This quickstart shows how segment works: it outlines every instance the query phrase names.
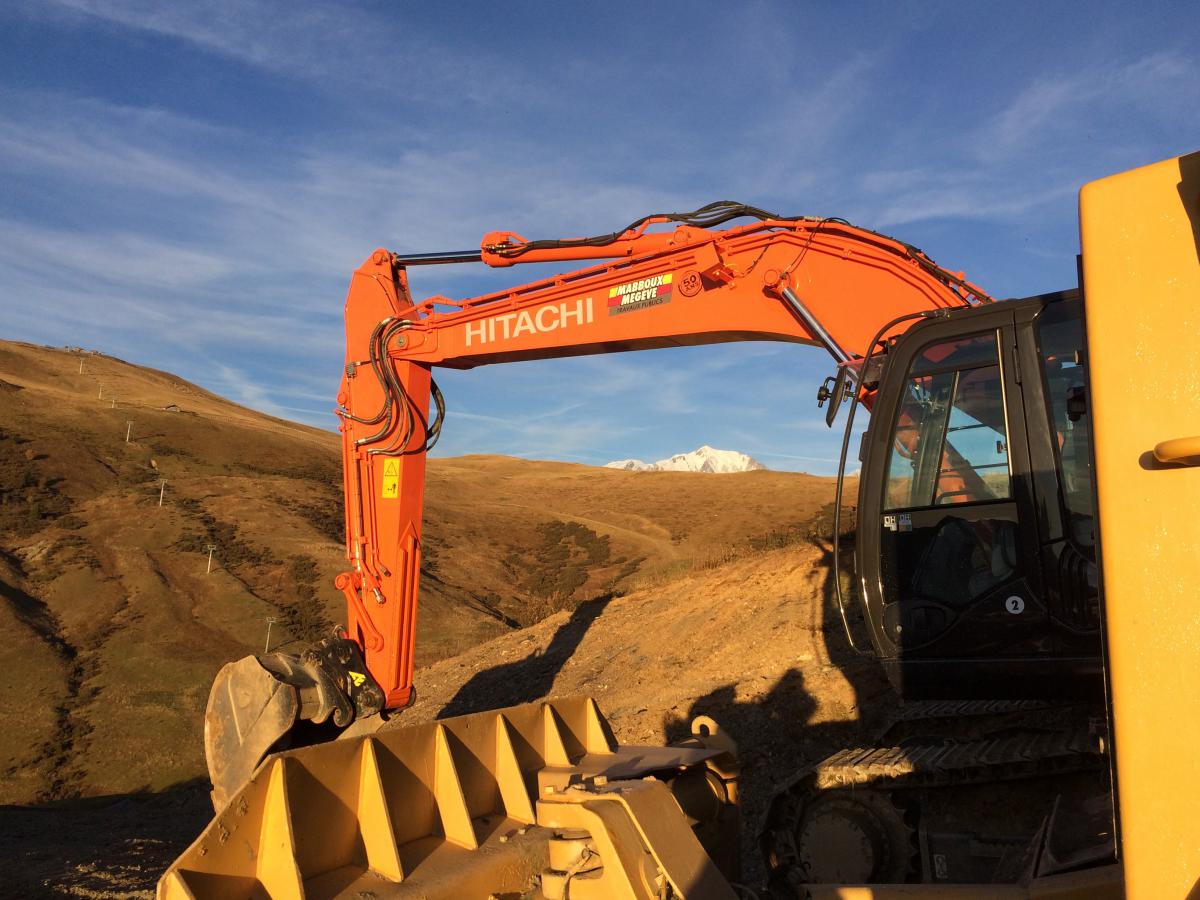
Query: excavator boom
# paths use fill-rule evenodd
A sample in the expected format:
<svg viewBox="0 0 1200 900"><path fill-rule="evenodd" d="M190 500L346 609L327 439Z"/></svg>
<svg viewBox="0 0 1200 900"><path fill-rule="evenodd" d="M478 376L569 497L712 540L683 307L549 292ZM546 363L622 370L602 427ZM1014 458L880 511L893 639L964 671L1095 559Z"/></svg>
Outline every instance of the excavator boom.
<svg viewBox="0 0 1200 900"><path fill-rule="evenodd" d="M440 415L430 423L431 367L468 368L483 364L741 340L776 340L825 346L841 362L861 356L882 322L915 311L962 307L988 301L986 294L897 241L832 220L766 220L716 233L683 224L669 234L649 234L603 246L538 247L515 258L523 262L617 251L625 258L463 301L439 297L413 302L406 270L394 254L378 249L354 274L346 306L347 358L339 395L346 491L348 572L338 581L349 601L349 634L364 650L369 671L383 689L387 708L403 707L410 698L426 450L440 427Z"/></svg>
<svg viewBox="0 0 1200 900"><path fill-rule="evenodd" d="M445 409L432 374L433 367L466 369L485 364L747 340L769 340L823 346L839 364L853 365L882 334L879 324L921 313L935 314L990 302L988 294L908 244L836 219L784 218L739 204L718 203L689 214L644 217L620 232L588 238L530 242L508 231L485 235L479 253L398 254L377 249L353 275L345 307L346 359L337 399L343 452L348 570L334 581L347 600L347 628L299 658L278 654L229 665L216 678L206 718L206 748L216 803L225 801L299 718L344 725L350 720L411 703L427 450L437 441ZM502 268L518 263L589 259L606 260L577 270L476 297L413 299L408 267L476 260ZM756 221L723 229L714 227L747 215ZM648 229L674 223L668 232Z"/></svg>

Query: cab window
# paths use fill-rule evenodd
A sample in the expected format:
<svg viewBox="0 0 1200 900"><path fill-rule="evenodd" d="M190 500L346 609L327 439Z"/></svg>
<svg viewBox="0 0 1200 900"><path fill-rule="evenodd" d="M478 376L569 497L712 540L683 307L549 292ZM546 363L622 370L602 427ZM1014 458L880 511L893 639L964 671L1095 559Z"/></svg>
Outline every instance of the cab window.
<svg viewBox="0 0 1200 900"><path fill-rule="evenodd" d="M1082 363L1083 329L1079 303L1062 302L1049 304L1038 320L1039 347L1048 398L1054 448L1059 460L1063 500L1074 541L1085 548L1094 546L1094 509L1090 441L1090 421L1086 399L1086 373Z"/></svg>
<svg viewBox="0 0 1200 900"><path fill-rule="evenodd" d="M894 429L888 469L887 509L900 509L1008 499L1011 495L1007 428L996 332L929 345L913 363Z"/></svg>

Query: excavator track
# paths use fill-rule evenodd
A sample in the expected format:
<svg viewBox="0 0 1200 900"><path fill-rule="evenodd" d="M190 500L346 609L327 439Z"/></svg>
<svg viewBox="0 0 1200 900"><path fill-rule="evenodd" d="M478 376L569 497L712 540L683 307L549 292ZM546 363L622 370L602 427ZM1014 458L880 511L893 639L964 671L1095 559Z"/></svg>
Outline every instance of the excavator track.
<svg viewBox="0 0 1200 900"><path fill-rule="evenodd" d="M961 720L965 718L1013 714L1061 708L1065 705L1041 700L937 700L931 701L910 702L900 708L893 719L894 723L950 718Z"/></svg>
<svg viewBox="0 0 1200 900"><path fill-rule="evenodd" d="M1053 775L1100 766L1100 753L1086 746L1085 736L1076 734L1024 733L996 739L947 744L918 744L906 746L843 750L819 764L813 773L813 784L819 790L886 783L890 790L986 783Z"/></svg>
<svg viewBox="0 0 1200 900"><path fill-rule="evenodd" d="M1100 744L1083 723L1086 710L1044 703L967 701L919 705L901 712L886 737L901 738L889 743L841 750L798 776L774 798L761 839L776 897L802 896L804 886L813 883L880 883L993 881L1020 876L1024 855L1050 812L1063 780L1079 776L1072 799L1102 797L1106 761ZM950 736L904 739L903 732L924 732L947 726L978 735L961 739ZM1103 830L1103 810L1076 830ZM1036 727L1052 715L1059 720L1059 728ZM1097 843L1089 836L1073 836L1074 842Z"/></svg>

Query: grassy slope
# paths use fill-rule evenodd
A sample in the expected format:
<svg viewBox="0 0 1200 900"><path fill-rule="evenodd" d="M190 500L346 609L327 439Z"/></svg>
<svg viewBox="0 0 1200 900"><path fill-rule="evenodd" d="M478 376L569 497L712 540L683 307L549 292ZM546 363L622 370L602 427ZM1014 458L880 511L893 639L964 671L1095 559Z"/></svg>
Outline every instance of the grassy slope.
<svg viewBox="0 0 1200 900"><path fill-rule="evenodd" d="M0 803L160 788L202 773L201 714L211 676L223 662L262 649L266 616L276 617L271 646L295 646L342 618L342 601L329 584L342 563L337 435L255 413L169 375L104 357L80 354L0 342L0 625L9 637L0 647L0 664L9 675L0 691ZM565 464L477 456L432 461L429 472L418 662L428 664L599 595L662 585L749 549L785 543L801 532L830 494L827 480L767 471L720 477L685 473L629 473ZM206 575L203 547L218 544L213 574ZM157 506L159 478L168 479L165 504Z"/></svg>

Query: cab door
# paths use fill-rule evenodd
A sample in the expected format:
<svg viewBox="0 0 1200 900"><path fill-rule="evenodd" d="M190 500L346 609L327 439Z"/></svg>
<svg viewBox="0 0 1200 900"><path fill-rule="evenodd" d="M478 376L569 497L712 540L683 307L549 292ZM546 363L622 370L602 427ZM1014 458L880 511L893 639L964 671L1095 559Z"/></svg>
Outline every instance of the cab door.
<svg viewBox="0 0 1200 900"><path fill-rule="evenodd" d="M1013 682L1026 679L1018 663L1047 656L1053 649L1042 594L1020 378L1012 310L975 310L916 328L897 345L888 363L888 374L872 418L860 497L859 546L861 583L876 646L895 680L907 696L990 696L1026 693ZM1008 680L1004 689L985 683Z"/></svg>

